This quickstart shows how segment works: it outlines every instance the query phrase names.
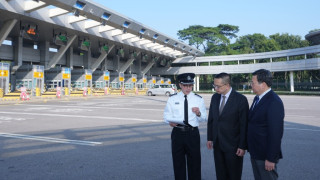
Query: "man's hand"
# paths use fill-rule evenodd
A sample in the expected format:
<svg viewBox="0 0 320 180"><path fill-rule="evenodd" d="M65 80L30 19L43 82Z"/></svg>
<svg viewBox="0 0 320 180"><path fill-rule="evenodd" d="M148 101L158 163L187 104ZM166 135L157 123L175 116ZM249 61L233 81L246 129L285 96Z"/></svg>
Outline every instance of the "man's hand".
<svg viewBox="0 0 320 180"><path fill-rule="evenodd" d="M192 112L194 112L198 117L201 116L201 113L199 108L197 107L192 107Z"/></svg>
<svg viewBox="0 0 320 180"><path fill-rule="evenodd" d="M265 160L265 170L270 171L271 171L275 169L275 163L271 162L267 160Z"/></svg>
<svg viewBox="0 0 320 180"><path fill-rule="evenodd" d="M172 127L176 127L178 124L170 122L169 125Z"/></svg>
<svg viewBox="0 0 320 180"><path fill-rule="evenodd" d="M213 141L207 141L207 147L209 150L213 149Z"/></svg>
<svg viewBox="0 0 320 180"><path fill-rule="evenodd" d="M245 150L238 148L236 154L236 155L241 157L244 156L245 152Z"/></svg>

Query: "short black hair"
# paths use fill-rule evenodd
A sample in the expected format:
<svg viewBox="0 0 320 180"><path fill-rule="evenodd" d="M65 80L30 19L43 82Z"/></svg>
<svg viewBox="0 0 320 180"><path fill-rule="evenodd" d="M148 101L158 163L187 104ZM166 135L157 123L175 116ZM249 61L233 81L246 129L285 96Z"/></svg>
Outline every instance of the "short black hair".
<svg viewBox="0 0 320 180"><path fill-rule="evenodd" d="M223 84L231 84L231 75L227 73L223 72L221 73L220 73L214 76L216 77L213 78L218 79L222 79Z"/></svg>
<svg viewBox="0 0 320 180"><path fill-rule="evenodd" d="M251 75L256 76L257 76L257 79L259 83L262 83L265 82L269 88L270 87L272 86L272 78L273 80L272 73L268 70L264 69L260 69L258 70L252 73L254 74Z"/></svg>

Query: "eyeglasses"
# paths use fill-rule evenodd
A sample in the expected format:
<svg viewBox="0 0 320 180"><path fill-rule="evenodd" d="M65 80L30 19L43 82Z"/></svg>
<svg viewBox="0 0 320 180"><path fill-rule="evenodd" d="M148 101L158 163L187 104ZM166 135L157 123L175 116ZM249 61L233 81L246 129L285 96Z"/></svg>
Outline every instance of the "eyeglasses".
<svg viewBox="0 0 320 180"><path fill-rule="evenodd" d="M227 84L219 85L221 86L215 85L213 83L213 88L215 89L219 89L224 86Z"/></svg>

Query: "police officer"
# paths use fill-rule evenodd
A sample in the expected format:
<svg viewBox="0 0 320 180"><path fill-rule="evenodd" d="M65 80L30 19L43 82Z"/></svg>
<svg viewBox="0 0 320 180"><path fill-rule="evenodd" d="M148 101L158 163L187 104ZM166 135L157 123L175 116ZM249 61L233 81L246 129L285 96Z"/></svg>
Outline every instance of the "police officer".
<svg viewBox="0 0 320 180"><path fill-rule="evenodd" d="M200 121L206 121L207 119L206 108L202 97L192 92L194 82L194 78L195 74L191 73L185 73L178 75L179 87L180 85L181 91L178 93L171 95L168 100L164 112L164 121L170 125L173 129L171 135L171 145L175 179L178 180L186 180L186 174L188 174L188 180L201 180L201 165L200 142L200 136L198 128ZM187 163L187 167L188 173L186 173L186 161Z"/></svg>

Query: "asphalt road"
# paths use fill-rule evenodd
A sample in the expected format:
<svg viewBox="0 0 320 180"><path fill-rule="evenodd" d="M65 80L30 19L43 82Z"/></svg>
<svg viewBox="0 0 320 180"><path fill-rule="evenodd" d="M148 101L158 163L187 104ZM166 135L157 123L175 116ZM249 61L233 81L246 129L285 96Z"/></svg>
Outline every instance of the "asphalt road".
<svg viewBox="0 0 320 180"><path fill-rule="evenodd" d="M48 100L41 100L20 103L16 102L10 103L0 102L0 180L29 180L42 179L51 180L89 179L152 180L174 179L170 146L170 139L171 127L163 122L162 117L167 97L161 96L152 97L148 96L109 96L103 97L74 99ZM281 96L284 102L286 111L285 130L282 146L284 157L278 165L279 179L288 180L315 180L320 179L320 97ZM202 176L204 180L215 179L215 174L212 151L206 149L206 123L200 123L202 163ZM253 179L252 169L249 159L249 154L245 154L243 179L248 180ZM203 95L208 109L211 95ZM253 99L252 95L247 95L250 104Z"/></svg>

